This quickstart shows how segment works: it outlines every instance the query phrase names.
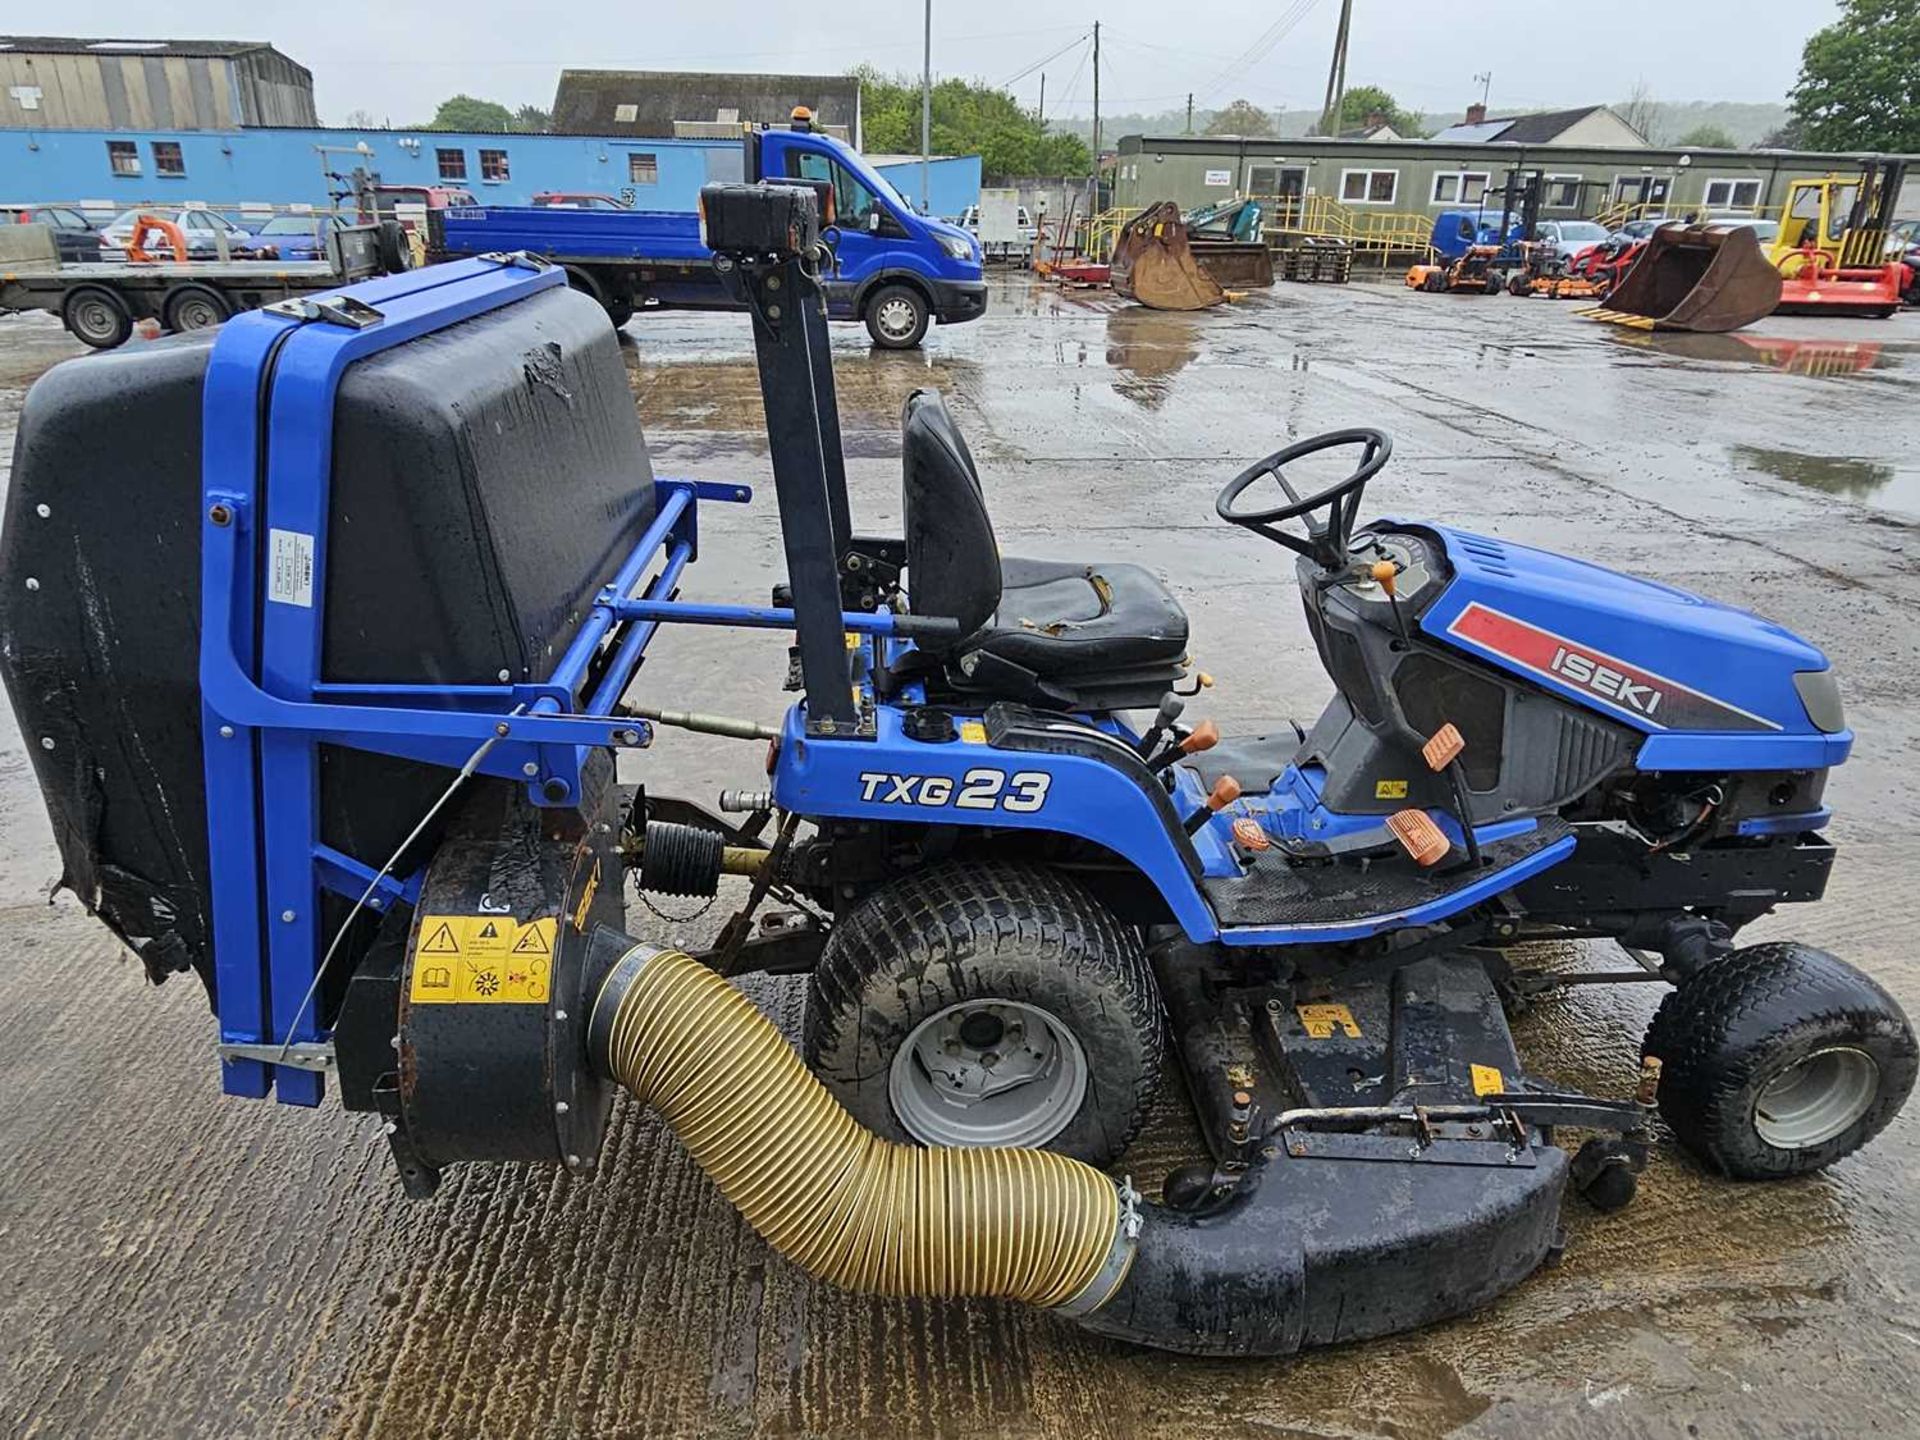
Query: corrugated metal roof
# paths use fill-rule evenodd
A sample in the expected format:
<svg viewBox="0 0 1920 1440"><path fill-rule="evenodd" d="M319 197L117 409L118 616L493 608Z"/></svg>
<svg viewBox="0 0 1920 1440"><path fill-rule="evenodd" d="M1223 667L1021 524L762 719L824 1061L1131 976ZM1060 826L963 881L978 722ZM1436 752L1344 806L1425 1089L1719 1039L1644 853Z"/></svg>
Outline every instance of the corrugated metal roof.
<svg viewBox="0 0 1920 1440"><path fill-rule="evenodd" d="M177 56L203 58L224 58L273 47L267 41L255 41L56 37L42 36L0 36L0 50L22 53Z"/></svg>

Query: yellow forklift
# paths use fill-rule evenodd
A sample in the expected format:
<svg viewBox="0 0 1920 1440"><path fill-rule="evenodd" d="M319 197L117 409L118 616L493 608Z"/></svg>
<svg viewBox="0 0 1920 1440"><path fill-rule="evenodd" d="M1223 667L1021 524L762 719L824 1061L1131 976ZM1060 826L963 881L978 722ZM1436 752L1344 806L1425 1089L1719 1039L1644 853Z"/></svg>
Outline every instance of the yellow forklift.
<svg viewBox="0 0 1920 1440"><path fill-rule="evenodd" d="M1792 181L1778 235L1767 256L1782 277L1780 313L1890 316L1900 307L1908 280L1900 246L1892 239L1893 220L1906 171L1905 161L1889 159L1863 160L1859 174Z"/></svg>

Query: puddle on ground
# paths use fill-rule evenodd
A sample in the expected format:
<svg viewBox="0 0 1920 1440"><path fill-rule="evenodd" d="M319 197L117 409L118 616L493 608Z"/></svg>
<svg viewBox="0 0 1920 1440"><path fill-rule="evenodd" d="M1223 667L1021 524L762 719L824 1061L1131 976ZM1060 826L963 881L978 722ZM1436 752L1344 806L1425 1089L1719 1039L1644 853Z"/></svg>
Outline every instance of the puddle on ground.
<svg viewBox="0 0 1920 1440"><path fill-rule="evenodd" d="M1736 333L1656 333L1608 329L1608 338L1614 343L1652 358L1685 362L1757 365L1792 374L1824 377L1858 374L1874 370L1901 367L1917 347L1911 342L1828 337L1798 338Z"/></svg>
<svg viewBox="0 0 1920 1440"><path fill-rule="evenodd" d="M1741 444L1729 446L1730 455L1745 466L1803 487L1851 499L1869 501L1879 507L1920 518L1920 469L1862 458L1821 456Z"/></svg>

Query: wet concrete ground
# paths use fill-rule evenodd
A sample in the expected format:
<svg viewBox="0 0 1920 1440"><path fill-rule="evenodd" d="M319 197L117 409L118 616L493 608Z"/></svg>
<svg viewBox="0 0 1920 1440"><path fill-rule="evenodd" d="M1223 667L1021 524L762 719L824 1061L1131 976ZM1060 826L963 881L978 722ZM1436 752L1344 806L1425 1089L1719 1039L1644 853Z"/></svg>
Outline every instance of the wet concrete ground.
<svg viewBox="0 0 1920 1440"><path fill-rule="evenodd" d="M1127 1349L999 1304L873 1303L815 1286L766 1250L649 1117L623 1106L593 1181L519 1167L456 1174L433 1203L403 1201L373 1126L365 1118L221 1100L201 993L185 978L157 990L72 903L42 898L57 868L26 758L9 719L0 740L0 1427L24 1435L1189 1436L1900 1435L1920 1431L1920 1111L1901 1117L1871 1149L1816 1178L1766 1187L1730 1185L1663 1151L1627 1212L1602 1218L1569 1201L1567 1260L1482 1313L1414 1335L1273 1363L1205 1363ZM919 384L946 390L980 460L1005 551L1136 559L1165 574L1190 610L1199 660L1221 681L1204 707L1228 728L1317 712L1330 692L1308 645L1286 555L1215 520L1212 495L1246 460L1316 431L1364 422L1393 431L1397 457L1369 494L1372 513L1427 514L1746 603L1807 635L1833 655L1859 743L1828 789L1842 852L1828 900L1750 931L1817 942L1866 967L1920 1015L1920 811L1908 800L1919 755L1920 315L1883 322L1769 321L1741 337L1623 337L1545 301L1292 286L1204 316L1155 314L1010 282L983 323L935 334L919 355L871 355L848 327L835 340L856 517L873 532L898 525L898 405ZM770 484L755 381L738 317L644 317L629 326L631 382L661 470ZM1534 1071L1573 1085L1620 1091L1656 994L1608 987L1542 1003L1517 1029ZM779 637L702 630L665 636L645 673L650 701L774 718L785 654ZM710 518L688 596L757 600L780 565L771 503ZM759 749L668 734L638 768L651 786L700 794L757 779ZM26 383L77 348L41 317L0 318L0 460ZM1151 1185L1195 1145L1173 1089L1123 1167ZM785 980L754 988L790 1024L802 992ZM696 936L716 915L676 926L634 908L637 929ZM1575 946L1552 963L1604 966Z"/></svg>

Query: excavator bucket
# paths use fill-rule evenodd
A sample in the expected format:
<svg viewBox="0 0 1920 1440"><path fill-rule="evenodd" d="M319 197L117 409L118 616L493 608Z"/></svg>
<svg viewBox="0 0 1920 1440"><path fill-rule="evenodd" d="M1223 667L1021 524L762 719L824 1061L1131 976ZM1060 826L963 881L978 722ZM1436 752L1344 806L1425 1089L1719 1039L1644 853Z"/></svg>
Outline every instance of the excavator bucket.
<svg viewBox="0 0 1920 1440"><path fill-rule="evenodd" d="M1225 302L1226 291L1197 264L1178 206L1160 201L1129 221L1119 232L1112 257L1110 281L1117 294L1154 309L1182 311L1198 310Z"/></svg>
<svg viewBox="0 0 1920 1440"><path fill-rule="evenodd" d="M1582 317L1644 330L1722 333L1737 329L1770 315L1781 300L1781 276L1762 251L1751 226L1669 226L1654 230L1644 251L1602 306L1578 312Z"/></svg>

